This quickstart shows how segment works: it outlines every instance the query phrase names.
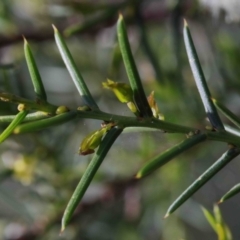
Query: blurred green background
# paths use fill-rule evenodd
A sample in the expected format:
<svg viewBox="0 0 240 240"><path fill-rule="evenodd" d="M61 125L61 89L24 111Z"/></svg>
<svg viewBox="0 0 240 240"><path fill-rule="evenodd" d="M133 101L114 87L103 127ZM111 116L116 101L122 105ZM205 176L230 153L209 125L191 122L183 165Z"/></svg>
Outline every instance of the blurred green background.
<svg viewBox="0 0 240 240"><path fill-rule="evenodd" d="M57 105L65 105L73 109L83 104L66 69L54 42L51 23L65 34L68 46L90 90L102 110L121 115L131 115L126 106L118 102L110 91L102 89L101 83L108 78L116 81L127 82L127 77L117 45L116 32L116 22L120 11L126 20L132 50L147 96L153 89L160 109L167 121L203 129L208 124L191 72L183 43L182 30L182 19L187 19L209 87L214 97L220 100L238 115L240 110L240 70L239 66L240 56L239 1L227 1L153 0L131 1L43 0L39 1L23 0L0 0L0 90L10 92L26 98L34 98L34 92L24 57L22 34L26 37L30 44L46 89L49 101ZM143 164L157 154L185 138L181 134L164 134L160 132L135 132L122 134L110 151L65 232L59 237L61 217L69 199L92 156L81 156L77 154L80 142L90 132L99 128L101 122L94 120L78 120L36 133L10 137L0 147L0 238L5 240L50 239L103 240L189 240L218 239L202 214L201 204L212 211L213 204L219 200L221 196L240 180L239 174L240 164L237 158L220 172L169 218L163 220L167 208L184 189L217 159L227 148L226 144L211 142L203 143L178 157L151 175L139 181L133 181L132 177ZM240 239L240 207L239 203L240 197L236 196L220 206L225 220L233 233L233 239ZM0 102L0 115L13 114L17 112L16 106ZM0 125L1 132L6 126Z"/></svg>

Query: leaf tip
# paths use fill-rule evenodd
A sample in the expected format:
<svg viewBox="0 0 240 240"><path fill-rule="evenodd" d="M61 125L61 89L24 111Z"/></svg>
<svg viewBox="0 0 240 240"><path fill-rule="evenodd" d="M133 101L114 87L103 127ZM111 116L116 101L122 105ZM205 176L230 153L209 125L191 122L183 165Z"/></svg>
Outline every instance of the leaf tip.
<svg viewBox="0 0 240 240"><path fill-rule="evenodd" d="M138 179L142 178L142 174L143 173L139 172L134 176L134 179Z"/></svg>
<svg viewBox="0 0 240 240"><path fill-rule="evenodd" d="M166 213L163 219L165 219L169 217L170 213Z"/></svg>
<svg viewBox="0 0 240 240"><path fill-rule="evenodd" d="M28 42L24 35L22 35L23 41L24 39L24 44L28 44Z"/></svg>
<svg viewBox="0 0 240 240"><path fill-rule="evenodd" d="M52 24L53 29L56 34L58 31L58 30L54 24Z"/></svg>
<svg viewBox="0 0 240 240"><path fill-rule="evenodd" d="M119 19L120 21L123 20L123 16L121 12L119 12Z"/></svg>
<svg viewBox="0 0 240 240"><path fill-rule="evenodd" d="M185 18L183 20L185 29L187 26L188 28L188 24Z"/></svg>
<svg viewBox="0 0 240 240"><path fill-rule="evenodd" d="M214 98L211 98L214 104L215 103L218 101Z"/></svg>
<svg viewBox="0 0 240 240"><path fill-rule="evenodd" d="M221 198L217 203L218 205L224 202L223 198L222 200Z"/></svg>
<svg viewBox="0 0 240 240"><path fill-rule="evenodd" d="M59 235L59 236L63 236L62 235L65 229L65 224L62 223L61 229Z"/></svg>

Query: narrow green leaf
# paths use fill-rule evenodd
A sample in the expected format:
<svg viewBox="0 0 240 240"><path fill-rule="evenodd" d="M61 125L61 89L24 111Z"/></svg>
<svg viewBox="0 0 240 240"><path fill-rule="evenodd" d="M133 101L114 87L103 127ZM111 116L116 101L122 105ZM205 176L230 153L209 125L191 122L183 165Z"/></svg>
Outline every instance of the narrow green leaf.
<svg viewBox="0 0 240 240"><path fill-rule="evenodd" d="M216 233L218 237L218 240L232 240L232 235L228 227L225 223L222 217L219 207L216 205L214 205L214 215L213 215L206 209L202 207L203 212L206 218L213 229Z"/></svg>
<svg viewBox="0 0 240 240"><path fill-rule="evenodd" d="M26 111L21 111L16 115L14 119L9 125L2 133L0 136L0 143L1 143L13 132L16 127L17 126L22 122L28 113L28 111L24 110Z"/></svg>
<svg viewBox="0 0 240 240"><path fill-rule="evenodd" d="M221 213L219 208L218 205L215 204L213 210L214 215L216 223L221 224L222 226L223 221Z"/></svg>
<svg viewBox="0 0 240 240"><path fill-rule="evenodd" d="M216 233L217 233L216 225L216 221L215 218L206 208L202 207L202 212L203 210L204 215L208 222Z"/></svg>
<svg viewBox="0 0 240 240"><path fill-rule="evenodd" d="M221 215L220 209L219 209L217 205L214 205L214 215L211 214L208 210L203 207L202 208L204 214L209 223L218 236L218 240L232 240L232 235L228 227L225 223Z"/></svg>
<svg viewBox="0 0 240 240"><path fill-rule="evenodd" d="M224 229L226 237L226 240L233 240L232 234L229 228L225 223L224 225Z"/></svg>
<svg viewBox="0 0 240 240"><path fill-rule="evenodd" d="M117 29L119 45L122 55L124 63L129 80L131 87L133 91L135 104L136 104L139 111L142 115L144 117L152 117L152 112L148 103L140 78L131 50L127 35L127 33L124 21L122 15L120 15L118 21L117 25Z"/></svg>
<svg viewBox="0 0 240 240"><path fill-rule="evenodd" d="M240 128L240 121L239 117L238 117L233 113L225 106L215 99L213 99L213 101L215 105L227 118L239 128Z"/></svg>
<svg viewBox="0 0 240 240"><path fill-rule="evenodd" d="M218 237L218 240L227 240L226 237L225 228L225 224L224 222L219 208L218 205L214 205L214 210L213 210L215 218L216 224L216 229Z"/></svg>
<svg viewBox="0 0 240 240"><path fill-rule="evenodd" d="M224 124L224 127L226 131L227 132L236 136L240 137L240 130L228 125Z"/></svg>
<svg viewBox="0 0 240 240"><path fill-rule="evenodd" d="M168 162L175 157L184 152L190 148L203 141L206 139L206 135L204 134L198 134L196 135L186 139L180 143L169 149L165 151L157 156L152 160L146 164L145 165L136 175L137 180L138 179L143 177L147 175L156 170Z"/></svg>
<svg viewBox="0 0 240 240"><path fill-rule="evenodd" d="M31 113L26 116L22 122L32 121L39 120L45 118L49 118L49 114L45 112L33 112L35 113ZM0 123L7 123L13 121L15 117L15 115L3 115L5 116L0 116Z"/></svg>
<svg viewBox="0 0 240 240"><path fill-rule="evenodd" d="M14 133L17 134L25 133L42 130L43 129L61 124L69 121L74 119L77 115L77 112L75 111L70 111L72 112L68 112L61 114L57 115L53 117L48 118L35 121L28 123L23 124L18 126L14 129Z"/></svg>
<svg viewBox="0 0 240 240"><path fill-rule="evenodd" d="M45 91L43 83L36 64L32 53L29 45L26 39L24 37L24 51L26 60L33 85L34 86L34 90L37 96L37 98L45 101L47 100L47 96Z"/></svg>
<svg viewBox="0 0 240 240"><path fill-rule="evenodd" d="M231 148L226 152L210 167L196 180L174 201L167 211L165 218L167 217L177 209L187 200L199 189L209 180L218 172L225 166L234 158L238 155L240 154L240 149L236 148Z"/></svg>
<svg viewBox="0 0 240 240"><path fill-rule="evenodd" d="M83 175L72 196L65 210L62 220L62 225L61 232L63 232L66 226L69 222L75 210L87 189L97 171L109 150L113 144L114 142L121 133L123 129L116 128L112 128L106 135L103 140L98 149L95 153L92 159Z"/></svg>
<svg viewBox="0 0 240 240"><path fill-rule="evenodd" d="M211 95L206 82L203 71L202 70L195 47L191 36L189 28L186 21L184 21L184 30L183 32L184 36L184 40L187 53L189 61L195 81L202 101L208 118L213 127L217 129L218 130L224 130L224 127L222 122L215 107L211 98Z"/></svg>
<svg viewBox="0 0 240 240"><path fill-rule="evenodd" d="M240 192L240 183L239 183L232 188L220 199L219 203L221 203L227 200L228 199L232 198L234 196Z"/></svg>
<svg viewBox="0 0 240 240"><path fill-rule="evenodd" d="M85 83L85 82L79 71L77 66L73 59L73 58L63 38L55 26L53 25L55 40L60 53L62 58L77 89L80 94L87 105L93 109L98 109L98 107Z"/></svg>

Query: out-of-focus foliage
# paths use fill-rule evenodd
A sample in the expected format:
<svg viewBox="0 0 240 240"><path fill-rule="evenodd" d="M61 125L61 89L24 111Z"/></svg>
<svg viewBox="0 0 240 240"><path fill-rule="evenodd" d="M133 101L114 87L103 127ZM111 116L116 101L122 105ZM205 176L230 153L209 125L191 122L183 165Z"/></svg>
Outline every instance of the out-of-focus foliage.
<svg viewBox="0 0 240 240"><path fill-rule="evenodd" d="M82 104L59 55L53 39L52 23L65 33L74 26L76 31L66 40L75 60L98 104L104 111L125 115L130 114L126 106L118 102L112 94L102 89L101 83L108 78L127 83L127 78L116 44L116 21L119 11L126 16L131 47L148 96L153 89L155 99L166 120L176 123L204 128L204 112L195 86L182 42L182 18L187 17L202 66L213 95L236 113L240 111L239 56L239 29L235 23L227 23L220 17L216 20L198 1L143 1L139 7L135 1L76 1L58 0L54 1L2 0L0 4L0 89L25 97L33 98L33 90L24 57L22 34L31 45L49 100L54 104L76 107ZM175 214L163 221L163 217L169 204L173 200L195 179L220 156L225 145L218 143L196 147L168 164L154 174L138 182L131 180L136 171L149 159L177 143L182 138L178 134L167 135L157 132L123 133L111 150L74 216L73 220L60 239L133 239L192 239L196 240L211 239L215 237L201 213L200 205L209 206L216 201L239 180L239 172L240 166L237 160L230 164L205 186ZM36 133L14 136L2 144L0 148L0 239L58 239L62 212L90 160L88 156L78 156L79 144L89 132L100 127L101 121L80 120ZM240 238L238 217L240 209L239 196L221 205L221 209L235 240ZM0 102L0 114L17 113L16 108L8 103Z"/></svg>
<svg viewBox="0 0 240 240"><path fill-rule="evenodd" d="M218 240L232 240L232 235L228 227L224 221L221 214L219 207L216 204L214 207L214 214L212 215L207 209L203 208L202 208L204 215L211 226L217 235L218 236Z"/></svg>

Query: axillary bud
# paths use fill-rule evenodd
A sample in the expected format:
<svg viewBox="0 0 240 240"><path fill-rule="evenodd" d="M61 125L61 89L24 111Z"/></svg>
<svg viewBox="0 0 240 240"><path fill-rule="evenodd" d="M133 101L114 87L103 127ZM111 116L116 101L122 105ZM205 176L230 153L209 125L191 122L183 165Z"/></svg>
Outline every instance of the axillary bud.
<svg viewBox="0 0 240 240"><path fill-rule="evenodd" d="M97 130L91 133L84 138L80 146L79 153L81 155L87 155L93 153L94 153L95 149L99 146L101 142L103 137L106 133L108 131L113 127L113 124L111 123L109 123L99 130Z"/></svg>

